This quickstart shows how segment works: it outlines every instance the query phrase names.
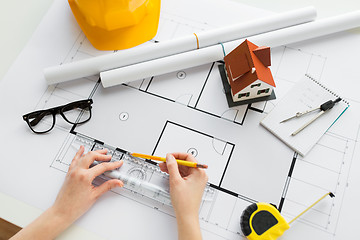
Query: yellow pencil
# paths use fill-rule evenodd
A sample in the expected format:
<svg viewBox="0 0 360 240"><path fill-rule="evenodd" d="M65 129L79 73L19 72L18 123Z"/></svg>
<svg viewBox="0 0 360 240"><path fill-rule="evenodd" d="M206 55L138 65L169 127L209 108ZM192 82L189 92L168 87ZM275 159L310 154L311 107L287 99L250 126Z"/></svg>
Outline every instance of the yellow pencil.
<svg viewBox="0 0 360 240"><path fill-rule="evenodd" d="M177 163L180 165L186 166L190 167L201 168L207 169L208 167L209 166L205 164L201 164L194 162L187 161L176 159ZM166 162L166 158L149 155L136 153L132 153L131 155L135 157L137 157L141 158L154 160L159 161Z"/></svg>

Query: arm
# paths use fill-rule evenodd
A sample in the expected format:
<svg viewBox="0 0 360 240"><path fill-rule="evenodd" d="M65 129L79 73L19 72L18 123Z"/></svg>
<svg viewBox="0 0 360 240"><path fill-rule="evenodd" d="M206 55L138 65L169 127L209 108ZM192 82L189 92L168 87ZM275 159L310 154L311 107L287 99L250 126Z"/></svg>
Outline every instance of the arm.
<svg viewBox="0 0 360 240"><path fill-rule="evenodd" d="M174 158L195 162L196 160L192 155L184 153L176 153L172 154L167 154L166 163L161 163L159 164L162 171L169 173L170 177L170 192L172 204L174 208L178 227L178 240L195 240L202 239L201 234L198 214L203 193L205 187L208 179L207 175L203 169L186 167L184 166L179 166Z"/></svg>
<svg viewBox="0 0 360 240"><path fill-rule="evenodd" d="M53 239L68 227L77 219L87 211L102 194L115 187L122 187L123 183L119 180L115 179L109 180L97 187L92 185L92 181L98 176L106 171L112 170L121 167L123 162L108 162L111 158L111 156L106 155L107 149L87 153L83 156L84 148L82 145L72 161L62 187L59 192L54 204L31 223L20 231L10 239L16 240L19 239ZM91 168L89 168L95 160L104 162Z"/></svg>

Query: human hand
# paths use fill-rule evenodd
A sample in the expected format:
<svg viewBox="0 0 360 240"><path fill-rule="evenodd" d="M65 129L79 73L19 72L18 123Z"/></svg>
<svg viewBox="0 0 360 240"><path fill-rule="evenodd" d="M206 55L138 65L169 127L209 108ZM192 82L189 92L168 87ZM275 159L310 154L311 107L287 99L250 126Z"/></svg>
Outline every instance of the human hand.
<svg viewBox="0 0 360 240"><path fill-rule="evenodd" d="M159 166L162 171L169 173L170 192L172 204L174 208L178 223L179 239L197 239L201 238L198 220L198 215L204 189L208 179L206 172L202 169L183 166L178 165L175 158L192 162L196 162L195 158L191 154L181 153L175 153L173 154L167 154L166 159L166 163L160 163Z"/></svg>
<svg viewBox="0 0 360 240"><path fill-rule="evenodd" d="M72 223L73 222L87 211L101 195L115 187L123 187L123 182L117 179L111 179L96 187L92 184L93 180L98 176L107 171L113 170L122 166L123 161L109 162L111 158L111 155L106 155L107 151L106 149L89 152L83 156L84 148L82 145L72 161L62 187L59 192L54 204L52 207L57 214L65 218L68 222ZM99 161L103 162L90 168L95 160Z"/></svg>
<svg viewBox="0 0 360 240"><path fill-rule="evenodd" d="M95 178L106 171L112 170L121 167L123 163L122 161L110 162L111 156L106 155L107 149L90 152L84 155L84 148L82 145L74 157L70 166L64 182L52 207L43 212L40 216L27 226L10 239L16 240L29 239L54 239L78 218L87 211L102 194L117 186L122 187L123 183L117 179L112 179L105 182L101 185L97 187L93 186L92 183ZM89 168L95 160L104 162L91 168Z"/></svg>

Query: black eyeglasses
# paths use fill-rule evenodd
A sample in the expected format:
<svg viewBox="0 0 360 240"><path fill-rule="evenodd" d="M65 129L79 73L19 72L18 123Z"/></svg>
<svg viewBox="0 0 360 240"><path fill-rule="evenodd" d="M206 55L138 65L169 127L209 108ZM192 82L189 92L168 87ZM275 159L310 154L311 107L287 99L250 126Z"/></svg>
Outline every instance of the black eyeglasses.
<svg viewBox="0 0 360 240"><path fill-rule="evenodd" d="M26 121L31 130L35 133L39 133L39 134L48 132L53 129L55 124L56 114L60 114L68 123L73 124L81 124L86 122L90 120L91 116L91 104L93 103L92 99L83 100L77 101L64 105L44 110L40 110L36 111L23 115L23 120Z"/></svg>

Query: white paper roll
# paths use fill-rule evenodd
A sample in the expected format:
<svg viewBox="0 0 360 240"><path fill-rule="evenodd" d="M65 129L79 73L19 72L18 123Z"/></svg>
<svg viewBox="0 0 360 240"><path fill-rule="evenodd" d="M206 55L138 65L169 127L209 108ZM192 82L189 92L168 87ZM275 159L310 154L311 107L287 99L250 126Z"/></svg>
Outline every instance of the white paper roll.
<svg viewBox="0 0 360 240"><path fill-rule="evenodd" d="M225 57L221 44L217 44L212 46L174 55L132 65L100 73L101 81L104 87L108 87L145 78L200 65L221 60ZM248 40L259 46L264 46L275 47L314 38L342 31L358 27L360 26L360 11L354 12L317 21L269 32L248 38ZM246 39L240 39L223 44L226 54L230 52Z"/></svg>
<svg viewBox="0 0 360 240"><path fill-rule="evenodd" d="M314 7L307 7L301 9L290 11L235 25L202 32L177 39L140 47L120 51L113 54L104 55L62 65L51 67L44 69L45 78L48 84L53 84L98 74L101 72L133 64L151 60L197 49L199 43L199 48L207 47L222 42L222 43L262 33L311 21L315 19L316 15L316 11Z"/></svg>

